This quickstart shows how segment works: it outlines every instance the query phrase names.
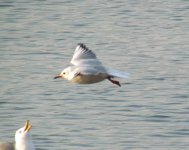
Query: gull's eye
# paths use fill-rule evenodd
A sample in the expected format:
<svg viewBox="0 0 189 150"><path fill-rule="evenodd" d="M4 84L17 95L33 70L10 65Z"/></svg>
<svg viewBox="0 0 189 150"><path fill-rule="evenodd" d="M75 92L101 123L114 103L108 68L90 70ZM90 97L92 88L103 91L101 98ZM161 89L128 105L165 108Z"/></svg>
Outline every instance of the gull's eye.
<svg viewBox="0 0 189 150"><path fill-rule="evenodd" d="M63 72L64 75L67 73Z"/></svg>
<svg viewBox="0 0 189 150"><path fill-rule="evenodd" d="M19 134L23 133L21 132L23 131L19 131Z"/></svg>

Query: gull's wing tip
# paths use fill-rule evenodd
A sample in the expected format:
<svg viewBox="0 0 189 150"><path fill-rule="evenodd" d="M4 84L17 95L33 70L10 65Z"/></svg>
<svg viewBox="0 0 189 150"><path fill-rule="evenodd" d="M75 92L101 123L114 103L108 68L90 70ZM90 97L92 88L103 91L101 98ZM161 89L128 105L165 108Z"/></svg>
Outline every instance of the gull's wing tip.
<svg viewBox="0 0 189 150"><path fill-rule="evenodd" d="M84 43L78 43L77 47L76 48L73 56L70 62L72 62L70 63L77 66L79 61L86 60L90 60L88 59L93 60L99 61L95 59L97 59L97 58L94 52L87 47Z"/></svg>
<svg viewBox="0 0 189 150"><path fill-rule="evenodd" d="M86 50L89 50L87 46L83 43L79 43L76 45Z"/></svg>

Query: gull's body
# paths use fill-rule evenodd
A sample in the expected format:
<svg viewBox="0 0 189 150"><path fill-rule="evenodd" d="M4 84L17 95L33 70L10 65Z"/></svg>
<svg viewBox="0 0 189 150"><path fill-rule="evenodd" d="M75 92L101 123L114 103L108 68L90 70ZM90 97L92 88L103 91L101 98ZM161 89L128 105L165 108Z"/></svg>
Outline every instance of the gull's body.
<svg viewBox="0 0 189 150"><path fill-rule="evenodd" d="M116 70L104 67L101 62L97 59L96 55L83 44L79 42L78 46L77 46L73 56L71 62L72 65L66 68L57 76L54 78L63 78L75 83L84 84L90 84L99 82L104 80L107 79L113 83L119 85L120 87L120 85L119 81L113 80L112 78L116 77L120 77L124 78L128 77L128 73L123 72Z"/></svg>
<svg viewBox="0 0 189 150"><path fill-rule="evenodd" d="M0 150L15 150L15 143L13 142L7 142L3 143L0 143Z"/></svg>
<svg viewBox="0 0 189 150"><path fill-rule="evenodd" d="M29 122L30 121L27 121L24 127L21 128L16 131L15 136L15 143L13 142L8 142L0 143L0 150L35 150L35 148L32 142L32 140L29 132L32 126L31 125Z"/></svg>

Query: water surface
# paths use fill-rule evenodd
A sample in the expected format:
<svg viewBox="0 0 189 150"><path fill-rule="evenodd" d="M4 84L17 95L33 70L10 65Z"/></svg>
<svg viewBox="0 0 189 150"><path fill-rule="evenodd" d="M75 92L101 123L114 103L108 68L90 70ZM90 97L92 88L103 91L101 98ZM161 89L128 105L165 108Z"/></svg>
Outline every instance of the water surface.
<svg viewBox="0 0 189 150"><path fill-rule="evenodd" d="M46 150L50 149L79 150L144 150L148 149L155 150L179 150L177 149L188 150L189 144L189 93L189 60L189 2L185 0L168 0L139 1L133 0L112 2L108 1L93 1L89 2L81 1L40 0L30 1L22 0L10 1L2 0L0 4L0 80L1 87L0 94L0 141L14 140L14 131L22 126L26 119L30 119L33 125L32 136L35 144L38 149ZM64 80L53 80L53 77L68 65L76 46L78 42L83 42L96 53L99 58L105 65L122 70L128 71L131 75L129 79L119 79L122 84L121 88L106 81L97 84L83 85L72 84Z"/></svg>

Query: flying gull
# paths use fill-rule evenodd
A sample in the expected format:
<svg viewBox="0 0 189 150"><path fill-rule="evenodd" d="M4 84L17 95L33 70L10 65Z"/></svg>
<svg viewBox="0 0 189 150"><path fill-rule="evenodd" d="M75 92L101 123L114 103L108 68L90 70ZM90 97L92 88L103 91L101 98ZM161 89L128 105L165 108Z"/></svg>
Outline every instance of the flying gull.
<svg viewBox="0 0 189 150"><path fill-rule="evenodd" d="M128 77L128 73L112 69L104 67L100 61L99 61L94 52L86 47L83 43L79 43L76 48L73 56L71 60L71 63L72 65L66 68L58 75L54 77L54 79L61 78L67 79L68 80L74 83L85 84L90 84L100 82L106 79L108 79L110 82L119 86L121 86L121 83L120 85L119 81L112 79L116 77L122 78L126 78Z"/></svg>

